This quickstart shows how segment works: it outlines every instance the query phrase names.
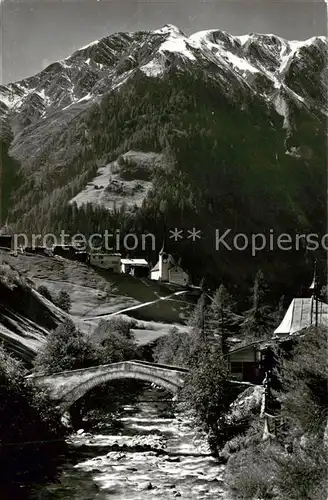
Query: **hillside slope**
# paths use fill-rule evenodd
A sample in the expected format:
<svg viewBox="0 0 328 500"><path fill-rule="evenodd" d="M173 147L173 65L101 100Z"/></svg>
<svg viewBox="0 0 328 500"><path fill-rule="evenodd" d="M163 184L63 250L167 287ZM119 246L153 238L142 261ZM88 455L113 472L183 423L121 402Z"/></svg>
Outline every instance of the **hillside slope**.
<svg viewBox="0 0 328 500"><path fill-rule="evenodd" d="M16 270L6 264L1 264L0 269L0 338L5 347L7 348L17 356L27 362L31 361L40 348L44 343L49 332L54 329L67 318L67 315L37 292L31 283L22 278Z"/></svg>
<svg viewBox="0 0 328 500"><path fill-rule="evenodd" d="M95 329L101 321L120 316L131 322L132 330L139 345L145 345L168 333L174 325L181 331L187 332L188 328L185 323L193 306L192 298L187 299L181 291L177 292L179 296L175 297L176 288L155 282L145 281L123 275L114 275L105 271L100 273L82 263L60 258L53 258L37 255L23 255L19 254L15 257L0 251L0 255L6 262L0 269L0 338L10 350L26 361L30 361L45 341L49 331L55 328L59 323L69 317L81 331L92 336ZM36 291L41 285L46 287L54 298L62 289L69 293L72 305L69 316L55 306Z"/></svg>

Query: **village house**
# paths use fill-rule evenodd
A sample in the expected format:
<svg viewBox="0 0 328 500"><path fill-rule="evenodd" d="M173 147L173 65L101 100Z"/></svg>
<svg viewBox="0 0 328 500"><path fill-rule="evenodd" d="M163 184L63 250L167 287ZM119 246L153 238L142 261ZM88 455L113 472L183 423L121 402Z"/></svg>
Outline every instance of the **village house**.
<svg viewBox="0 0 328 500"><path fill-rule="evenodd" d="M274 332L274 337L280 338L294 335L311 326L320 325L328 326L328 304L313 296L309 298L297 298L293 299L282 321Z"/></svg>
<svg viewBox="0 0 328 500"><path fill-rule="evenodd" d="M0 248L11 249L13 245L13 233L10 227L6 224L0 230Z"/></svg>
<svg viewBox="0 0 328 500"><path fill-rule="evenodd" d="M250 344L232 348L229 353L229 366L231 377L237 380L247 381L254 383L261 383L267 370L271 368L273 361L272 344L277 343L289 350L305 329L314 326L321 326L328 327L328 304L319 299L318 294L318 289L315 277L309 289L310 297L294 298L290 304L286 313L279 326L275 329L271 340L254 342Z"/></svg>
<svg viewBox="0 0 328 500"><path fill-rule="evenodd" d="M239 381L245 381L253 383L261 383L263 378L261 371L261 364L262 358L260 345L257 341L248 345L241 346L232 348L229 353L229 371L232 378Z"/></svg>
<svg viewBox="0 0 328 500"><path fill-rule="evenodd" d="M0 234L0 248L11 249L13 244L13 237L10 235L4 235Z"/></svg>
<svg viewBox="0 0 328 500"><path fill-rule="evenodd" d="M121 273L121 254L117 253L113 254L99 253L91 253L88 260L91 266L94 266L105 269L112 272L117 273Z"/></svg>
<svg viewBox="0 0 328 500"><path fill-rule="evenodd" d="M124 258L122 259L121 260L121 271L122 273L137 277L148 277L149 275L149 266L148 262L144 259L134 259Z"/></svg>
<svg viewBox="0 0 328 500"><path fill-rule="evenodd" d="M161 281L172 283L184 286L189 284L189 276L183 269L180 265L176 264L172 256L164 251L164 246L159 253L159 259L157 263L151 270L151 279Z"/></svg>

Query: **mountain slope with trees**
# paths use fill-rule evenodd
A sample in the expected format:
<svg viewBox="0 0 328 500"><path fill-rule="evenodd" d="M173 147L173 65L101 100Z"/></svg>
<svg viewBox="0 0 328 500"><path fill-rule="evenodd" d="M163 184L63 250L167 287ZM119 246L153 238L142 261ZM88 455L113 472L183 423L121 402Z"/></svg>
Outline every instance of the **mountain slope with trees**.
<svg viewBox="0 0 328 500"><path fill-rule="evenodd" d="M202 240L192 245L188 239L169 248L181 256L183 265L192 272L195 281L205 275L237 281L242 273L248 281L260 266L285 290L304 281L311 265L311 255L303 249L291 251L260 251L255 260L248 250L215 250L215 230L231 229L231 237L240 232L249 237L252 233L281 234L324 233L326 228L326 151L325 144L326 122L326 41L322 36L303 42L291 42L275 37L254 34L238 38L217 30L199 33L188 37L174 27L169 26L157 31L112 35L78 51L69 58L54 64L34 77L1 89L1 95L6 97L4 119L14 135L9 152L21 164L20 181L12 199L9 216L15 227L28 232L58 232L63 228L69 232L91 233L119 229L122 233L152 231L162 244L164 227L196 228L202 230ZM152 172L153 187L140 208L109 211L92 205L78 207L70 202L96 174L98 167L114 160L129 150L160 153L166 158L165 167ZM9 104L10 91L14 95L13 104ZM200 260L203 264L201 275L198 271ZM57 92L51 82L57 82Z"/></svg>

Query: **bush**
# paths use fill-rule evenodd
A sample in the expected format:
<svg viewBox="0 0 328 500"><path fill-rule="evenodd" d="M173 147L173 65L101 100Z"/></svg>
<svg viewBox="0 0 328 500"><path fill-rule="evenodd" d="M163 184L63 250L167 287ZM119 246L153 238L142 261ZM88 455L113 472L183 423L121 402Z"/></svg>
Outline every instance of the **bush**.
<svg viewBox="0 0 328 500"><path fill-rule="evenodd" d="M157 342L153 352L154 359L157 363L168 364L179 366L187 366L190 357L191 347L191 340L189 335L185 332L181 332L175 327L170 330L168 335L159 339Z"/></svg>
<svg viewBox="0 0 328 500"><path fill-rule="evenodd" d="M51 293L47 287L43 285L40 285L37 290L43 297L52 302L54 302L54 300Z"/></svg>
<svg viewBox="0 0 328 500"><path fill-rule="evenodd" d="M281 380L283 388L283 392L280 396L282 403L282 414L288 423L290 430L294 435L299 437L308 433L319 436L323 438L328 416L328 333L327 328L321 327L316 328L312 327L304 332L304 336L296 346L293 351L293 357L289 360L284 360L281 369Z"/></svg>
<svg viewBox="0 0 328 500"><path fill-rule="evenodd" d="M45 374L49 374L62 371L86 368L103 364L107 364L136 358L136 350L137 348L130 330L132 323L126 321L120 318L114 318L110 321L103 321L96 329L92 338L85 335L76 328L73 322L69 320L59 326L48 336L46 345L34 360L34 366L36 370Z"/></svg>
<svg viewBox="0 0 328 500"><path fill-rule="evenodd" d="M22 364L9 355L4 349L0 347L0 443L0 456L2 465L0 469L0 478L1 484L12 481L13 476L24 474L31 468L42 467L46 458L43 454L41 443L45 442L60 441L64 436L65 431L60 421L60 415L54 405L48 397L47 392L34 387L25 379L26 371ZM27 443L32 443L28 448Z"/></svg>
<svg viewBox="0 0 328 500"><path fill-rule="evenodd" d="M67 291L61 290L58 294L54 302L56 306L60 308L64 311L68 313L70 310L72 305L70 296Z"/></svg>
<svg viewBox="0 0 328 500"><path fill-rule="evenodd" d="M108 320L102 320L98 326L95 330L93 334L93 338L97 340L97 342L101 342L107 339L114 333L118 334L128 339L132 339L131 328L135 327L137 323L133 320L127 320L119 316L115 316Z"/></svg>
<svg viewBox="0 0 328 500"><path fill-rule="evenodd" d="M52 332L48 336L46 345L34 360L34 366L36 370L45 374L49 374L62 371L86 368L100 364L100 357L99 352L91 342L90 339L77 329L72 321L67 321L59 326Z"/></svg>
<svg viewBox="0 0 328 500"><path fill-rule="evenodd" d="M243 449L229 461L229 469L227 475L227 480L232 492L236 498L248 500L265 500L274 498L275 476L274 462L266 452L265 445L261 444L247 449Z"/></svg>
<svg viewBox="0 0 328 500"><path fill-rule="evenodd" d="M101 363L106 364L134 359L137 357L137 346L131 331L131 327L136 325L131 320L131 322L119 317L115 317L108 321L102 321L95 331L93 336L100 345L100 351Z"/></svg>
<svg viewBox="0 0 328 500"><path fill-rule="evenodd" d="M135 161L130 159L122 164L121 163L120 173L120 177L125 180L128 181L139 179L138 180L148 181L152 178L153 170L147 166L142 165Z"/></svg>
<svg viewBox="0 0 328 500"><path fill-rule="evenodd" d="M328 401L327 330L321 327L315 328L310 327L299 339L290 359L285 358L281 360L279 373L282 390L278 395L281 403L281 426L274 443L263 443L260 439L260 427L264 425L262 420L258 420L258 425L251 429L243 436L230 442L230 449L226 445L225 450L230 455L227 467L227 480L236 498L273 498L283 500L327 500L327 477L328 465L325 432L327 425Z"/></svg>
<svg viewBox="0 0 328 500"><path fill-rule="evenodd" d="M27 286L26 282L22 279L17 271L7 264L0 264L0 283L4 285L8 288L12 290L18 286L26 287Z"/></svg>
<svg viewBox="0 0 328 500"><path fill-rule="evenodd" d="M308 441L306 446L302 446L298 443L294 445L292 453L288 454L275 453L274 460L277 465L275 479L280 500L326 500L328 491L327 477L328 467L327 453L323 446L322 439L314 439Z"/></svg>

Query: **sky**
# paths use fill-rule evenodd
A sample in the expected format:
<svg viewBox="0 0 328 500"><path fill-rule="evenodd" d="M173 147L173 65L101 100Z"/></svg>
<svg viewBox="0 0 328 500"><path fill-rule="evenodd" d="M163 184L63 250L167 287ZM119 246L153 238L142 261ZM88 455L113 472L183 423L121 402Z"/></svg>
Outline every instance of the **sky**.
<svg viewBox="0 0 328 500"><path fill-rule="evenodd" d="M143 29L157 29L168 23L176 25L188 34L205 29L221 29L235 35L253 32L264 33L273 33L288 39L305 39L314 36L327 34L327 4L322 0L168 0L14 0L0 0L1 27L0 48L0 82L5 83L18 80L36 73L54 61L67 57L75 50L95 40L118 31L131 31Z"/></svg>

